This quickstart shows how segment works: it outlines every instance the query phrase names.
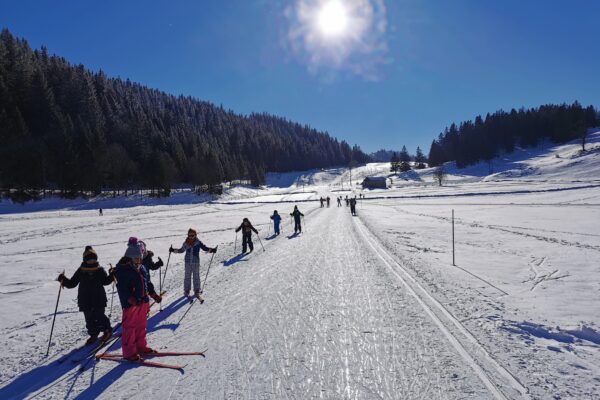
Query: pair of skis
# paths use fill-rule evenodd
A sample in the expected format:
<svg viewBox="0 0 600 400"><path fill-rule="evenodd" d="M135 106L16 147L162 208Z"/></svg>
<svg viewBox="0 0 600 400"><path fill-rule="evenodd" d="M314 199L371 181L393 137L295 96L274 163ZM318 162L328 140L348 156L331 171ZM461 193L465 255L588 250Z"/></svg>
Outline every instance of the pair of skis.
<svg viewBox="0 0 600 400"><path fill-rule="evenodd" d="M175 365L160 363L141 358L137 360L128 360L123 358L122 354L116 353L105 353L96 355L96 360L107 360L135 364L143 366L178 370L182 372L187 364L185 365ZM145 357L155 357L178 356L200 356L205 357L205 350L201 352L154 352L146 354Z"/></svg>

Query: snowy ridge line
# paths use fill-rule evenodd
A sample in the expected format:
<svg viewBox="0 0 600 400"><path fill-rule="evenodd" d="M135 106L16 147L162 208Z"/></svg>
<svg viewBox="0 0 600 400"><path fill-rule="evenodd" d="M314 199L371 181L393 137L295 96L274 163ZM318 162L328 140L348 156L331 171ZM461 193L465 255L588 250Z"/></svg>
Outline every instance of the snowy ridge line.
<svg viewBox="0 0 600 400"><path fill-rule="evenodd" d="M360 220L356 219L356 226L366 242L383 262L401 282L409 292L418 302L439 328L453 346L479 377L484 384L497 399L507 399L507 397L493 381L488 374L444 323L433 309L437 309L448 321L454 325L496 371L507 380L507 383L525 399L530 399L529 392L512 373L498 363L487 351L464 325L459 321L419 283L381 246ZM417 294L418 290L422 295Z"/></svg>
<svg viewBox="0 0 600 400"><path fill-rule="evenodd" d="M274 201L276 200L264 201L238 201L234 200L230 201L213 201L209 204L230 205L234 205L257 204L274 204L287 203L294 204L292 203L314 202L318 202L320 199L306 199L302 200L282 200ZM256 196L259 197L261 196Z"/></svg>
<svg viewBox="0 0 600 400"><path fill-rule="evenodd" d="M532 190L519 190L509 191L487 192L472 192L444 194L419 195L413 196L395 196L391 195L387 196L371 196L362 200L398 199L409 199L432 198L462 197L486 196L505 195L522 194L543 193L547 193L594 188L600 187L600 184L590 184L590 185L561 188L556 188ZM306 201L312 201L311 199Z"/></svg>

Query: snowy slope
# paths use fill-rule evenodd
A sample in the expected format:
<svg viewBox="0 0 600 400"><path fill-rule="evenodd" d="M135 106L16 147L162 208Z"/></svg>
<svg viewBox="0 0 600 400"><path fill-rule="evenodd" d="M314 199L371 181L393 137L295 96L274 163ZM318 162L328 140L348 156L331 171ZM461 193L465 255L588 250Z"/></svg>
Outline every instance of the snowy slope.
<svg viewBox="0 0 600 400"><path fill-rule="evenodd" d="M597 261L600 251L600 134L595 134L587 152L580 155L578 143L540 148L494 161L495 173L487 174L487 163L457 172L448 166L452 175L445 187L432 184L430 169L395 178L392 189L365 191L368 200L359 201L357 217L351 217L347 207L320 208L313 198L349 194L350 171L340 169L269 175L269 186L260 190L241 187L232 188L219 202L203 203L185 193L145 205L132 198L120 206L117 198L101 218L92 203L79 201L34 206L47 211L14 213L32 208L0 203L6 214L0 216L0 297L3 301L0 349L5 356L0 366L0 399L9 398L204 398L208 399L305 398L348 399L479 398L600 398L600 304L600 272ZM150 314L148 344L161 350L208 350L205 357L169 357L160 361L186 364L184 373L118 364L110 361L72 363L80 354L75 350L86 338L83 317L76 307L76 290L63 290L49 358L44 358L58 286L54 279L64 268L69 276L79 264L84 246L91 243L98 251L101 265L115 264L124 251L128 236L142 237L166 263L168 245L180 245L189 226L199 229L201 239L209 246L220 245L207 282L204 304L189 305L181 299L183 266L182 255L171 256L163 312ZM239 257L240 242L233 230L247 216L261 232L251 255ZM305 215L304 234L291 237L289 213L295 200ZM371 175L387 175L388 164L372 164L352 170L352 181ZM277 208L284 217L283 235L273 238L268 216ZM452 265L451 212L455 211L456 265ZM201 267L203 280L210 258L204 254ZM111 321L120 320L119 307L115 304Z"/></svg>

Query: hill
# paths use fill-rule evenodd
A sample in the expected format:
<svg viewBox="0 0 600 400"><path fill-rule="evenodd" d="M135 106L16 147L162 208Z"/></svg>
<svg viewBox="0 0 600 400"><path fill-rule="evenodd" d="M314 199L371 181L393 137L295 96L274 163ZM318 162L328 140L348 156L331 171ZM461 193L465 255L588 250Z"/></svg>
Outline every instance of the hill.
<svg viewBox="0 0 600 400"><path fill-rule="evenodd" d="M82 65L73 65L63 58L48 54L46 47L33 51L25 40L16 38L5 28L0 36L0 189L60 189L64 194L140 188L168 190L180 183L200 185L241 178L251 179L256 184L263 183L265 171L281 172L344 165L352 161L364 162L369 159L357 146L353 147L313 128L267 114L240 115L207 102L184 96L175 96L125 80L107 77L102 71L92 73Z"/></svg>

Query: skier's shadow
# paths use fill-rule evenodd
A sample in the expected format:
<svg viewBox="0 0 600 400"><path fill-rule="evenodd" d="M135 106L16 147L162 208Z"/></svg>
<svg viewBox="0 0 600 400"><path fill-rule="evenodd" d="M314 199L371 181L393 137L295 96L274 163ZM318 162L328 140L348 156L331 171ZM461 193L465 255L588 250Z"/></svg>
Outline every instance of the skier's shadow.
<svg viewBox="0 0 600 400"><path fill-rule="evenodd" d="M148 368L140 365L122 363L118 363L115 367L96 381L91 383L89 387L78 395L76 399L94 399L98 397L128 370L134 368ZM185 305L190 304L186 296L182 296L170 304L160 312L154 315L148 320L147 331L151 332L162 329L169 329L173 330L178 325L174 324L158 325L163 321ZM110 347L110 351L114 351L120 347L120 340L119 347ZM101 361L109 363L114 361L106 360Z"/></svg>
<svg viewBox="0 0 600 400"><path fill-rule="evenodd" d="M272 240L278 236L278 235L274 233L270 236L265 238L265 240Z"/></svg>
<svg viewBox="0 0 600 400"><path fill-rule="evenodd" d="M49 364L40 366L22 374L5 386L0 389L0 398L4 399L15 398L24 398L44 387L53 383L63 377L75 368L79 368L79 365L71 363L70 357L84 356L89 349L88 347L83 349L75 349ZM62 358L63 362L59 362Z"/></svg>
<svg viewBox="0 0 600 400"><path fill-rule="evenodd" d="M240 254L235 256L223 262L223 266L226 267L230 266L238 262L243 261L247 261L243 259L247 254L248 253L242 253Z"/></svg>
<svg viewBox="0 0 600 400"><path fill-rule="evenodd" d="M151 317L148 321L147 330L149 332L153 332L158 330L169 329L174 331L178 325L176 324L170 324L158 325L168 317L184 306L189 304L189 300L186 296L182 296L170 304L164 309L160 312Z"/></svg>
<svg viewBox="0 0 600 400"><path fill-rule="evenodd" d="M89 347L77 348L65 354L58 359L46 365L43 365L23 373L7 385L0 389L0 399L17 398L24 398L49 385L56 384L70 377L73 381L68 393L71 392L75 382L81 374L79 370L82 366L86 369L95 366L95 362L86 359L79 363L73 363L72 361L87 354L91 348ZM133 365L121 364L105 375L78 396L78 398L96 398L128 369L137 366ZM182 296L164 309L150 318L147 326L148 332L164 329L173 329L172 324L162 325L159 324L182 307L189 303L186 297ZM122 347L120 340L104 351L115 351ZM112 361L102 361L107 363Z"/></svg>
<svg viewBox="0 0 600 400"><path fill-rule="evenodd" d="M292 234L286 237L289 239L293 239L298 237L299 235L299 233L296 233Z"/></svg>

